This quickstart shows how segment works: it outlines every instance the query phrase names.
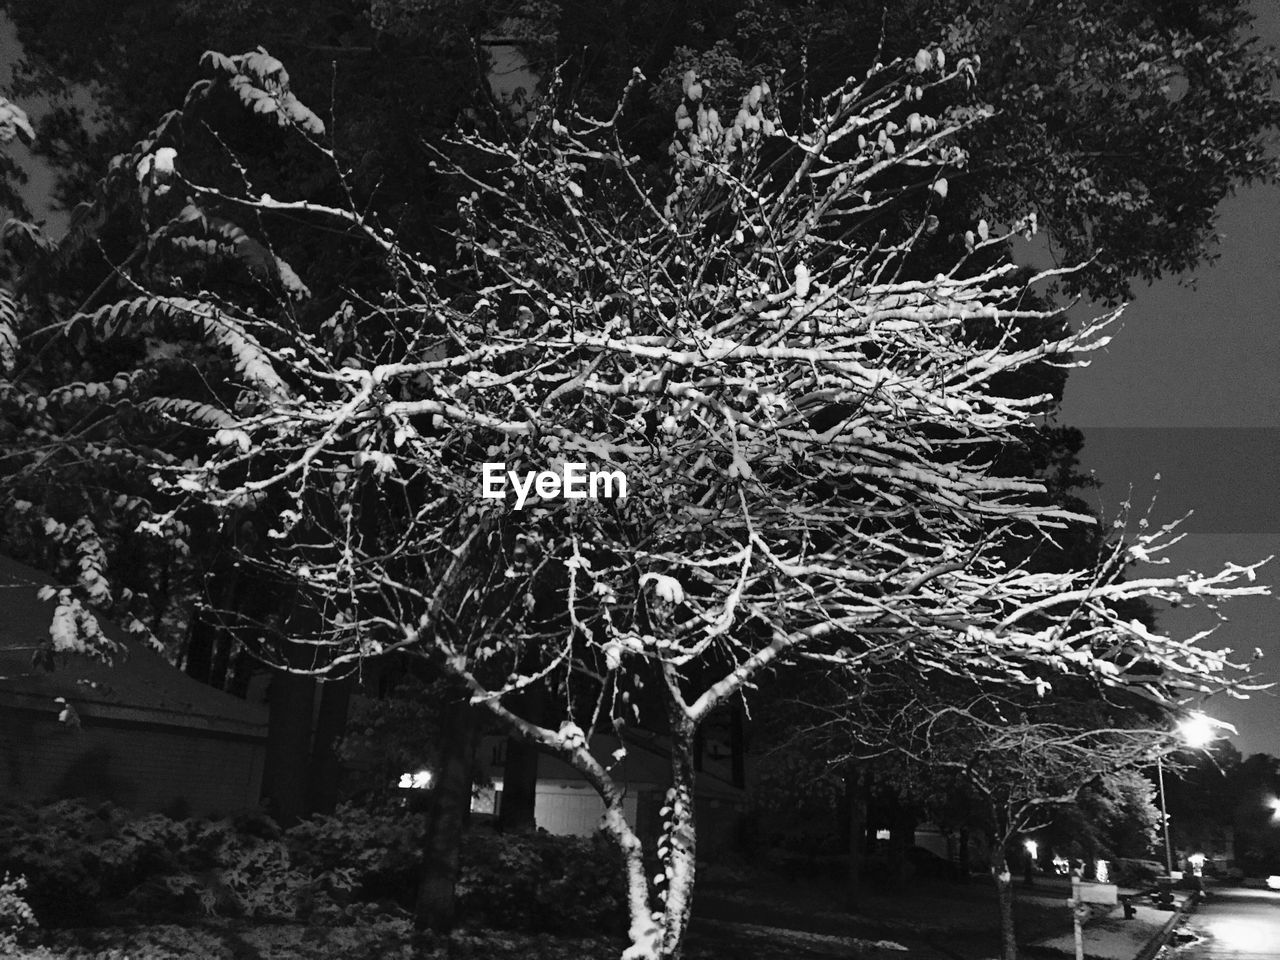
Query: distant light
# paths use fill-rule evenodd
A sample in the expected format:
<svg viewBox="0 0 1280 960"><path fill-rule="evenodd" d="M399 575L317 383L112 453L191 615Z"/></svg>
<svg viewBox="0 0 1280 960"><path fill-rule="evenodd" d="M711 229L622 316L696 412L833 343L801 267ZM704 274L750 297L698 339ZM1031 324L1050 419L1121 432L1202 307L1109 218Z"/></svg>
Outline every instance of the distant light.
<svg viewBox="0 0 1280 960"><path fill-rule="evenodd" d="M1109 879L1109 863L1105 860L1097 860L1095 863L1095 874L1096 878L1099 883L1106 883Z"/></svg>
<svg viewBox="0 0 1280 960"><path fill-rule="evenodd" d="M1192 748L1203 748L1215 739L1218 723L1211 718L1202 713L1197 712L1192 714L1178 724L1178 730L1185 743Z"/></svg>
<svg viewBox="0 0 1280 960"><path fill-rule="evenodd" d="M1273 817L1280 816L1280 798L1275 797L1271 797L1266 800L1266 806L1271 809Z"/></svg>
<svg viewBox="0 0 1280 960"><path fill-rule="evenodd" d="M886 829L877 829L875 837L876 840L890 840L890 830Z"/></svg>
<svg viewBox="0 0 1280 960"><path fill-rule="evenodd" d="M1038 849L1038 843L1033 839L1028 839L1024 841L1024 847L1032 860L1037 859Z"/></svg>
<svg viewBox="0 0 1280 960"><path fill-rule="evenodd" d="M1205 855L1202 853L1196 853L1189 856L1188 860L1193 867L1203 867L1206 859Z"/></svg>
<svg viewBox="0 0 1280 960"><path fill-rule="evenodd" d="M401 789L427 789L431 785L432 779L432 774L430 770L423 769L413 773L406 773L402 774L397 785Z"/></svg>
<svg viewBox="0 0 1280 960"><path fill-rule="evenodd" d="M1070 861L1059 855L1054 855L1052 862L1055 874L1065 875L1070 872Z"/></svg>
<svg viewBox="0 0 1280 960"><path fill-rule="evenodd" d="M1272 875L1267 878L1266 883L1269 889L1276 890L1280 890L1280 876Z"/></svg>

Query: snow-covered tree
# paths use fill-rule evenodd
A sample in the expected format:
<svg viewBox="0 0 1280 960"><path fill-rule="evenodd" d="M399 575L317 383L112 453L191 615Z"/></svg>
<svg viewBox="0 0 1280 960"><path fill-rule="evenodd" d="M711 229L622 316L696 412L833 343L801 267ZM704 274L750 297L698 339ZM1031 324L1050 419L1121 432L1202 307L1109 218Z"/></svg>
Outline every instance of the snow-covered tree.
<svg viewBox="0 0 1280 960"><path fill-rule="evenodd" d="M883 776L937 819L978 828L984 837L999 910L1002 958L1016 960L1018 952L1014 921L1011 858L1020 858L1019 842L1027 834L1047 828L1064 815L1074 814L1076 827L1096 834L1104 824L1082 824L1081 817L1118 818L1119 797L1145 783L1145 791L1135 798L1137 815L1150 804L1151 786L1144 778L1159 756L1179 749L1176 720L1158 705L1131 697L1125 690L1098 689L1083 678L1070 678L1050 695L1022 687L985 687L943 678L886 670L875 684L861 691L852 710L826 707L822 733L830 752L856 760L876 759ZM1142 843L1140 834L1127 839ZM1146 842L1155 838L1149 827Z"/></svg>
<svg viewBox="0 0 1280 960"><path fill-rule="evenodd" d="M610 118L589 119L549 98L518 136L465 132L439 150L438 165L460 185L456 260L432 263L404 246L362 198L337 196L331 204L270 191L228 150L223 176L186 152L198 140L203 98L223 89L345 174L317 119L290 93L283 67L264 53L207 59L215 74L191 99L188 140L182 117L118 164L136 175L154 236L167 239L172 268L134 276L129 298L66 318L85 338L214 351L224 362L222 380L191 378L135 399L208 440L185 459L155 458L151 476L172 504L145 527L162 538L181 524L256 524L266 536L240 557L308 609L290 632L306 654L281 666L330 670L397 649L432 658L510 730L570 762L602 797L605 829L624 854L630 913L628 960L680 956L695 885L694 735L712 711L802 656L859 677L890 669L1044 690L1055 673L1081 674L1167 702L1233 682L1230 654L1152 631L1116 612L1127 597L1163 597L1195 602L1260 591L1248 566L1206 575L1121 576L1124 564L1041 574L1004 561L1009 537L1045 537L1090 519L1047 504L1037 478L998 476L989 460L1037 414L1039 399L1001 395L1000 375L1097 350L1111 317L1031 344L1019 333L1050 318L989 254L1033 220L1000 227L982 221L954 239L952 265L925 270L914 244L937 229L949 173L966 162L952 137L990 112L963 99L975 65L931 49L874 69L822 98L795 130L784 126L763 80L731 104L692 73L685 77L668 172L644 169L619 133L626 100ZM612 758L592 753L592 734L639 723L662 729L671 740L672 780L657 848L647 851L627 817ZM347 233L380 263L380 283L363 274L344 293L317 304L313 280L276 256L272 228L301 221ZM552 479L524 487L527 471L574 472L576 465L625 477L625 496L571 497ZM179 258L208 256L262 251L252 287L182 270ZM544 683L557 700L555 727L518 714L521 691ZM501 463L521 490L486 498L484 463ZM1125 556L1151 558L1171 533L1139 534ZM233 243L227 225L206 240L194 225L239 223Z"/></svg>

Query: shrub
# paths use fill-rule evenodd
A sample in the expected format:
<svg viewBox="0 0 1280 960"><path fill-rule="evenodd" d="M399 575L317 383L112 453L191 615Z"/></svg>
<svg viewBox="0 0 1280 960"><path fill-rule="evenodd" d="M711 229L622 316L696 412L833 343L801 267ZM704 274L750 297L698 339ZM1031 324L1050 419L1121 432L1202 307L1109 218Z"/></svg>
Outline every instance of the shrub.
<svg viewBox="0 0 1280 960"><path fill-rule="evenodd" d="M530 836L502 835L479 829L465 834L461 843L457 909L459 920L467 925L558 934L586 930L617 931L626 913L619 858L613 845L601 836L591 838L559 837L543 833ZM362 903L393 901L406 908L411 907L422 862L424 818L397 808L369 809L343 804L333 816L317 816L291 829L287 835L292 863L310 877L316 909L329 916L350 917Z"/></svg>
<svg viewBox="0 0 1280 960"><path fill-rule="evenodd" d="M221 886L219 892L229 895L229 902L238 914L252 918L292 919L298 915L300 903L310 891L310 882L305 874L291 865L287 848L281 840L255 839L240 845L218 875Z"/></svg>
<svg viewBox="0 0 1280 960"><path fill-rule="evenodd" d="M317 815L291 829L287 837L292 862L311 876L318 892L341 904L351 899L370 900L401 899L412 894L421 866L424 822L421 816L393 808L370 809L344 803L333 815Z"/></svg>
<svg viewBox="0 0 1280 960"><path fill-rule="evenodd" d="M116 892L113 885L127 883L129 848L102 842L116 832L126 815L111 804L67 800L40 807L13 805L0 809L0 848L6 851L6 867L26 876L28 902L47 925L66 925L91 922L102 898Z"/></svg>
<svg viewBox="0 0 1280 960"><path fill-rule="evenodd" d="M18 939L27 931L39 926L33 911L22 895L28 883L23 876L11 877L6 872L0 880L0 955L8 954L16 949Z"/></svg>
<svg viewBox="0 0 1280 960"><path fill-rule="evenodd" d="M524 837L477 832L463 839L458 887L458 915L469 924L546 933L565 933L589 931L621 932L626 914L620 856L613 844L599 833L590 838L562 837L541 833Z"/></svg>
<svg viewBox="0 0 1280 960"><path fill-rule="evenodd" d="M1110 863L1110 871L1111 881L1121 886L1143 888L1153 886L1158 876L1163 875L1164 869L1160 862L1127 858L1118 858Z"/></svg>
<svg viewBox="0 0 1280 960"><path fill-rule="evenodd" d="M151 914L196 912L269 917L293 917L293 901L309 882L290 868L288 852L277 827L265 818L173 821L157 813L131 819L126 811L110 804L71 800L41 806L15 805L0 809L0 848L6 849L6 864L27 876L31 906L48 926L87 926L101 919L107 905Z"/></svg>
<svg viewBox="0 0 1280 960"><path fill-rule="evenodd" d="M27 875L27 896L36 915L48 926L90 926L107 912L143 914L152 919L166 915L208 915L331 922L366 921L411 908L422 863L424 818L399 808L369 809L344 804L332 816L317 816L283 833L271 819L255 814L230 819L174 821L158 813L132 819L110 804L64 801L42 807L16 806L0 808L0 847L7 851L7 865ZM505 836L478 829L462 837L457 916L465 924L535 932L616 931L625 915L619 856L604 837Z"/></svg>

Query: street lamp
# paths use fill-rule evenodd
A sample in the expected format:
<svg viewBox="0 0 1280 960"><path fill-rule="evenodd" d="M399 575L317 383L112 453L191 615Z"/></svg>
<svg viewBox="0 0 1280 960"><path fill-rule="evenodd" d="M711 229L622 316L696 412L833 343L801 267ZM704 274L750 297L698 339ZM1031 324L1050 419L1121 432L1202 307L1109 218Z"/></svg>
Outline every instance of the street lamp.
<svg viewBox="0 0 1280 960"><path fill-rule="evenodd" d="M1188 746L1194 749L1201 749L1207 746L1216 736L1216 730L1219 725L1216 721L1202 713L1197 712L1192 714L1178 724L1178 730L1184 741Z"/></svg>
<svg viewBox="0 0 1280 960"><path fill-rule="evenodd" d="M1201 712L1195 712L1178 723L1177 730L1184 744L1194 749L1203 749L1214 739L1218 723ZM1166 804L1162 756L1158 753L1156 758L1166 861L1166 873L1172 876L1173 868L1169 823Z"/></svg>

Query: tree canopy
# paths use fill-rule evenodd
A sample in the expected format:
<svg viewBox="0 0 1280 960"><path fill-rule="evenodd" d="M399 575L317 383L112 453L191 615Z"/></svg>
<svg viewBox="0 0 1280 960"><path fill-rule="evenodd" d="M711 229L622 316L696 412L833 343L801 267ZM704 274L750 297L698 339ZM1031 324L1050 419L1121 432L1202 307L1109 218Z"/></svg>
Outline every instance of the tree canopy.
<svg viewBox="0 0 1280 960"><path fill-rule="evenodd" d="M429 656L511 729L574 763L606 802L605 826L625 855L632 911L630 958L679 955L695 876L692 740L710 711L800 655L860 677L892 669L1044 691L1054 673L1078 673L1167 703L1233 682L1230 657L1125 619L1118 602L1144 596L1214 599L1263 589L1243 582L1253 568L1233 567L1213 575L1122 579L1123 563L1042 573L1008 560L1006 537L1094 522L1044 500L1041 480L992 472L990 453L1032 419L1046 398L1000 392L998 376L1099 347L1108 319L1028 343L1018 332L1057 315L1029 300L1013 269L984 260L1008 238L982 225L946 271L920 279L914 257L947 197L947 174L965 160L954 138L989 114L963 92L976 64L925 49L833 90L816 113L788 127L767 84L750 86L737 107L711 105L694 71L684 77L671 173L656 179L619 138L625 103L603 120L577 114L550 97L513 139L463 131L437 153L441 172L461 184L455 259L433 263L355 199L331 205L291 196L268 169L269 193L216 129L225 102L238 103L346 181L322 120L294 97L283 65L265 52L204 58L212 77L114 168L134 181L147 242L123 272L129 295L73 313L50 330L21 330L31 349L46 339L123 362L124 381L83 385L84 418L109 433L125 408L168 420L180 432L163 451L139 450L156 492L141 531L171 543L200 528L226 528L237 561L285 588L307 612L289 626L320 671L400 648ZM606 760L589 751L591 733L635 723L644 687L655 690L673 746L673 780L653 879ZM310 284L273 249L273 227L302 221L366 247L382 278L363 277L322 320ZM482 497L480 466L490 461L519 473L581 461L626 476L626 497L572 500L540 485L530 502ZM521 689L544 681L564 704L558 729L541 726L513 711ZM1155 555L1172 535L1161 529L1116 549L1133 560ZM203 377L161 375L173 361ZM235 537L244 524L262 532L251 545Z"/></svg>
<svg viewBox="0 0 1280 960"><path fill-rule="evenodd" d="M997 199L966 179L1002 121L979 96L982 73L958 33L959 53L927 44L904 58L876 60L820 97L759 78L728 97L702 63L645 106L643 76L631 74L623 100L601 114L574 110L569 88L598 99L587 73L567 74L518 125L500 111L468 117L454 134L403 153L432 159L381 193L378 158L353 165L342 121L294 93L296 80L267 50L203 56L206 74L157 124L118 155L62 245L19 223L5 231L10 281L0 340L12 346L0 386L6 432L6 526L52 551L77 581L57 596L52 651L94 649L91 608L130 615L139 632L180 634L190 598L167 581L199 578L192 554L206 552L287 598L287 609L228 601L225 614L286 671L332 673L395 650L427 657L511 730L574 764L605 801L605 827L625 855L631 916L629 958L679 956L696 874L692 743L711 711L798 662L817 663L855 684L902 672L1040 699L1066 674L1168 705L1242 681L1233 655L1157 631L1130 607L1144 597L1206 603L1259 591L1252 566L1173 576L1145 567L1177 538L1165 527L1054 564L1035 561L1037 545L1080 530L1095 544L1094 521L1051 494L1035 451L1010 457L1053 395L1027 386L1105 344L1111 315L1073 331L1036 288L1094 275L1064 267L1029 278L1000 258L1012 239L1046 219L1026 207L996 221ZM643 851L607 759L591 753L591 734L644 722L671 739L673 784L657 849ZM626 496L566 497L569 463L626 478ZM484 496L485 463L525 475L559 473L515 496ZM554 722L521 714L521 692L538 683L555 695ZM644 124L675 119L666 159L643 147ZM420 202L455 210L412 210L414 177L451 185ZM1018 730L1005 726L978 740L989 752Z"/></svg>
<svg viewBox="0 0 1280 960"><path fill-rule="evenodd" d="M730 96L763 79L771 83L789 122L805 110L809 99L880 59L910 56L932 43L983 64L976 77L981 98L999 107L993 120L963 135L970 163L952 174L951 231L961 234L981 218L1006 225L1034 212L1062 263L1091 265L1066 279L1104 301L1127 298L1130 283L1185 271L1213 257L1215 210L1235 188L1275 176L1276 162L1267 146L1280 114L1273 88L1277 63L1253 38L1253 14L1245 0L1207 4L1161 0L1011 4L1001 1L914 0L889 6L864 0L754 1L744 4L651 0L643 4L427 2L301 4L287 0L185 4L158 18L142 0L107 7L83 0L11 1L6 6L27 52L16 94L53 95L60 105L40 122L41 148L67 172L62 196L69 206L83 199L105 161L138 139L154 118L179 100L188 86L187 66L206 49L249 49L261 43L289 63L319 115L339 120L339 148L359 185L378 188L383 212L417 229L448 212L420 201L432 186L424 146L485 95L486 40L516 42L544 82L558 63L569 63L577 100L596 106L610 105L635 64L649 80L624 124L651 160L668 138L667 117L679 100L682 74L692 67L712 94ZM102 110L87 127L79 101L65 98L78 85L90 86Z"/></svg>

